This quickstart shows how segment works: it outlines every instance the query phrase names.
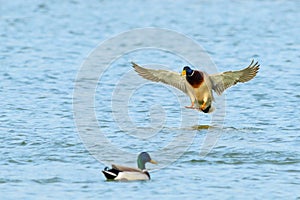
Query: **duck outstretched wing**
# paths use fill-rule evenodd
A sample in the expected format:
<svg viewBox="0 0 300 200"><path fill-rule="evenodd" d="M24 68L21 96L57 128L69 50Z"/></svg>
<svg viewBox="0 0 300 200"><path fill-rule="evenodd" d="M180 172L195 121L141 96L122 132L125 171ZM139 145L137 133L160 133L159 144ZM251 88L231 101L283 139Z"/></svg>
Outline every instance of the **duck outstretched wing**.
<svg viewBox="0 0 300 200"><path fill-rule="evenodd" d="M188 87L187 82L185 77L180 75L180 74L175 72L164 70L157 70L145 68L140 66L133 62L132 61L132 65L135 70L138 74L144 78L154 82L161 82L172 86L182 91L187 94L188 94Z"/></svg>
<svg viewBox="0 0 300 200"><path fill-rule="evenodd" d="M257 61L255 64L253 59L249 66L244 69L237 71L229 71L217 74L209 75L210 81L211 79L212 89L219 95L220 95L228 88L238 83L238 82L242 82L243 83L249 81L255 77L258 72L260 66Z"/></svg>

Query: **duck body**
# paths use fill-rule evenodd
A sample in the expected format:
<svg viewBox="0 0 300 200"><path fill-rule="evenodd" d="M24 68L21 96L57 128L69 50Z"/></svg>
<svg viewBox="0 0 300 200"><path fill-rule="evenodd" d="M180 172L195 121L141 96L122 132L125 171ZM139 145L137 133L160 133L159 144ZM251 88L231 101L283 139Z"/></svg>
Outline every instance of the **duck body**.
<svg viewBox="0 0 300 200"><path fill-rule="evenodd" d="M111 169L107 168L107 167L102 171L105 176L107 179L107 180L126 181L133 181L146 180L151 180L149 172L146 170L134 169L136 168L131 168L131 170L123 171L114 165Z"/></svg>
<svg viewBox="0 0 300 200"><path fill-rule="evenodd" d="M138 168L136 168L124 166L113 164L110 170L107 166L102 171L107 180L124 181L132 181L151 180L150 175L148 171L146 170L145 165L146 162L149 162L153 164L157 164L157 162L151 159L150 155L146 152L141 152L143 153L140 153L137 160Z"/></svg>
<svg viewBox="0 0 300 200"><path fill-rule="evenodd" d="M189 94L192 104L191 106L186 106L186 108L198 108L205 113L209 113L213 111L214 107L212 106L213 98L212 90L209 89L211 86L209 79L209 75L205 72L203 72L196 70L192 70L190 67L186 66L183 68L183 72L182 75L185 76L186 80L192 88L192 92Z"/></svg>

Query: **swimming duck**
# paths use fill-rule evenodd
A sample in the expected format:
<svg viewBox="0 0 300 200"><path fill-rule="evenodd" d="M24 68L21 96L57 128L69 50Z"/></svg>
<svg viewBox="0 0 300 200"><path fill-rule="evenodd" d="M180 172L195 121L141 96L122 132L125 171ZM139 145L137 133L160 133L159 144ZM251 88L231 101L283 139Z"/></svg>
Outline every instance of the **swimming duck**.
<svg viewBox="0 0 300 200"><path fill-rule="evenodd" d="M191 106L186 106L186 108L195 109L199 110L205 113L210 113L214 111L212 103L214 99L212 90L213 91L220 95L228 88L240 82L244 83L254 78L258 72L260 66L257 61L255 64L253 59L249 66L241 70L237 71L228 71L221 73L209 75L203 71L194 70L187 66L184 67L181 74L175 72L164 70L157 70L145 68L140 66L133 62L132 61L132 65L136 72L141 76L146 79L156 82L161 82L175 87L187 94L190 98L191 102Z"/></svg>
<svg viewBox="0 0 300 200"><path fill-rule="evenodd" d="M135 168L123 166L112 164L112 168L110 169L107 167L102 171L105 176L108 180L124 180L128 181L141 180L150 180L150 175L145 166L146 163L149 162L153 164L157 164L157 162L151 159L150 155L146 152L143 152L138 155L137 162L138 168Z"/></svg>

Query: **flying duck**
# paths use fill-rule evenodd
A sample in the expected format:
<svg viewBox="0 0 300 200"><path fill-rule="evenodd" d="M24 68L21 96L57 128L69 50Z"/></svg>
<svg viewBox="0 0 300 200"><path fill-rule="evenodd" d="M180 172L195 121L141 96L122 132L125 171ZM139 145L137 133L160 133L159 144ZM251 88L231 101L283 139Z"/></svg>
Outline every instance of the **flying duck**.
<svg viewBox="0 0 300 200"><path fill-rule="evenodd" d="M149 162L153 164L157 164L157 162L151 159L150 155L146 152L143 152L138 155L137 162L138 168L135 168L123 166L112 164L112 168L110 169L107 167L102 171L105 176L107 180L119 180L124 181L122 180L129 181L146 180L150 180L150 175L145 166L146 162Z"/></svg>
<svg viewBox="0 0 300 200"><path fill-rule="evenodd" d="M212 102L214 99L212 90L213 91L220 95L228 88L240 82L244 83L249 81L255 77L258 72L260 66L257 61L255 64L253 59L249 66L241 70L237 71L227 71L222 73L214 74L210 75L203 71L194 70L187 66L184 67L181 74L175 72L164 70L157 70L145 68L140 66L133 62L132 61L132 65L135 70L139 75L148 80L156 82L161 82L173 86L187 94L190 98L191 102L191 106L187 106L185 108L196 109L205 113L210 113L214 111L214 106L213 108Z"/></svg>

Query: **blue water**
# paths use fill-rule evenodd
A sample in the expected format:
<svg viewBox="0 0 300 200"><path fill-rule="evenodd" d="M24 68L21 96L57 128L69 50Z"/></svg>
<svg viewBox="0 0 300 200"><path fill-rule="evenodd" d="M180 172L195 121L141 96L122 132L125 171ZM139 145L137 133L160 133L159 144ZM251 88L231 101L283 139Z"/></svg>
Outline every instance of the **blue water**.
<svg viewBox="0 0 300 200"><path fill-rule="evenodd" d="M74 0L58 1L15 1L0 1L0 104L1 108L0 119L0 199L147 199L151 198L180 199L300 199L300 123L299 107L300 103L300 36L300 1L286 1L257 0L249 1L128 1L121 5L119 1L78 1ZM107 73L95 91L95 110L99 125L107 138L121 149L132 154L145 150L151 152L163 147L180 132L191 133L192 143L176 161L164 166L169 155L152 154L154 159L161 163L156 166L149 164L152 180L148 182L107 182L100 171L110 162L136 166L135 160L124 155L116 155L108 149L100 149L110 160L101 161L86 147L75 123L73 101L74 89L78 73L84 62L95 48L104 41L123 32L145 27L163 28L181 33L199 43L208 53L219 71L236 70L243 68L253 59L258 60L261 65L259 75L248 83L236 85L225 92L226 105L224 122L220 137L213 150L204 157L199 155L200 147L208 131L220 132L220 128L210 127L211 116L193 111L188 111L189 115L201 118L195 123L181 127L182 115L179 115L182 110L176 96L185 99L185 105L189 104L188 98L171 88L155 84L149 84L134 93L129 102L128 116L141 132L150 134L139 141L139 137L128 137L114 120L111 108L112 103L109 95L114 87L114 80L122 79L122 73L130 69L130 62L133 58L140 63L168 64L175 71L180 71L184 62L173 54L152 51L138 52L128 55L124 55L112 63L112 73ZM170 157L180 153L185 144L185 139L175 148L171 149L173 153ZM165 122L162 131L156 134L152 132L151 126L160 127L161 121ZM161 112L162 107L164 111L164 120L149 117ZM86 121L87 130L92 128ZM132 81L139 80L137 75Z"/></svg>

